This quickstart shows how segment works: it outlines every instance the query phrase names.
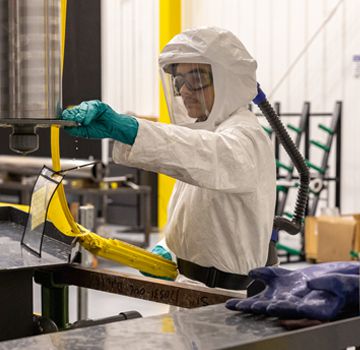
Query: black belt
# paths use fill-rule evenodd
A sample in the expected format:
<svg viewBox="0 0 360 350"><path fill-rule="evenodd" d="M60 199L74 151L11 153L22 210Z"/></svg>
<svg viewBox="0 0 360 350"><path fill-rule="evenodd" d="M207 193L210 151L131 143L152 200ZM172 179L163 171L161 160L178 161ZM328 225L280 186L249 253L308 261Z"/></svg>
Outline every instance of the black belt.
<svg viewBox="0 0 360 350"><path fill-rule="evenodd" d="M189 278L203 283L207 286L211 288L219 288L235 290L246 290L249 285L253 282L253 279L246 275L242 275L224 272L214 267L204 267L188 261L178 258L177 259L177 263L179 272L185 276Z"/></svg>

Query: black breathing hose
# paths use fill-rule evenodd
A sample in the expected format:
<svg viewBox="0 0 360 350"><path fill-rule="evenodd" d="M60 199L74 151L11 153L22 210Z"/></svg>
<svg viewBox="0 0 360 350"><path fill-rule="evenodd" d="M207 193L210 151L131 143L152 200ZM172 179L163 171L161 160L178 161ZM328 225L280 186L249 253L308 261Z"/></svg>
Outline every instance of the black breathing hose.
<svg viewBox="0 0 360 350"><path fill-rule="evenodd" d="M253 101L260 109L278 138L281 144L284 148L298 172L300 179L300 185L298 191L296 203L294 211L294 215L291 221L283 217L275 216L274 221L274 230L284 230L290 234L294 235L301 231L305 214L308 198L310 177L309 170L305 162L303 157L298 150L281 121L267 99L266 96L258 84L258 94Z"/></svg>

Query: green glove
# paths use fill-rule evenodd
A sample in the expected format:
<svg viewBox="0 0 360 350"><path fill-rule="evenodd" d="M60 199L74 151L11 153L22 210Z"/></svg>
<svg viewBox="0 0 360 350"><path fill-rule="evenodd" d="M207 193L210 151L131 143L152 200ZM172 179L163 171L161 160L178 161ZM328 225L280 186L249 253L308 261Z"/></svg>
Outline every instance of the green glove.
<svg viewBox="0 0 360 350"><path fill-rule="evenodd" d="M159 245L157 245L150 251L154 254L156 254L160 256L165 259L172 261L172 257L170 252L168 251L163 247ZM161 277L150 274L141 271L139 272L145 276L153 277L166 280L173 281L175 280L170 278L165 277Z"/></svg>
<svg viewBox="0 0 360 350"><path fill-rule="evenodd" d="M62 114L62 119L76 122L80 125L76 127L65 127L65 130L71 135L77 137L91 138L95 139L110 138L114 139L126 144L133 145L138 131L138 121L133 117L126 115L119 114L112 110L110 106L98 100L92 100L94 101L83 102L78 106L64 110Z"/></svg>

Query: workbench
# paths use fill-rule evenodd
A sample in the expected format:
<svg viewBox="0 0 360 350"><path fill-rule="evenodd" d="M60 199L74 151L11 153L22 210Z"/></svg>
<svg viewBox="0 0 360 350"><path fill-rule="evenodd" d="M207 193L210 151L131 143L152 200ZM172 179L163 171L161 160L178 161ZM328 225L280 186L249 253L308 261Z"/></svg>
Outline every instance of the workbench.
<svg viewBox="0 0 360 350"><path fill-rule="evenodd" d="M76 263L79 250L79 243L72 237L63 236L50 222L46 223L41 253L41 257L35 255L20 244L28 214L13 207L0 207L0 309L0 341L33 335L33 277L35 282L41 284L42 306L42 315L54 321L60 330L69 327L68 306L68 286L73 285L161 303L186 308L194 308L207 305L222 303L239 294L232 292L213 290L203 287L192 286L188 284L167 281L148 277L89 268L84 267Z"/></svg>
<svg viewBox="0 0 360 350"><path fill-rule="evenodd" d="M280 326L277 319L251 315L227 310L224 305L225 300L240 294L231 292L132 275L83 267L75 263L79 244L71 238L64 236L50 224L46 224L46 230L41 259L20 246L20 241L26 217L25 213L11 207L1 207L0 212L0 301L1 305L0 324L0 341L0 349L90 349L237 349L312 350L345 349L350 346L360 345L360 316L293 331L288 331ZM42 313L56 322L61 327L68 323L66 291L68 284L182 307L181 310L159 316L129 320L35 336L32 336L32 298L33 276L35 281L41 283L43 300Z"/></svg>
<svg viewBox="0 0 360 350"><path fill-rule="evenodd" d="M319 350L344 349L355 344L360 344L360 317L353 318L294 331L287 331L278 325L277 320L260 316L249 315L227 310L223 304L182 310L158 316L143 318L67 331L14 340L0 343L0 350L23 349L31 350L44 349L98 350L103 349L168 349L192 349L237 349L256 350L260 349L287 350Z"/></svg>

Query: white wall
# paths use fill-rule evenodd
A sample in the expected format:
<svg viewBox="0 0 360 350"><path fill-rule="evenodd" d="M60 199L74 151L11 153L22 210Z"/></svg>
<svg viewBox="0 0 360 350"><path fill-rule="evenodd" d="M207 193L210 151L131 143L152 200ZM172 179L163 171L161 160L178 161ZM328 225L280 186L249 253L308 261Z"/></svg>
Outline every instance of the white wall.
<svg viewBox="0 0 360 350"><path fill-rule="evenodd" d="M158 35L158 0L101 0L102 22L102 94L103 100L111 105L119 112L131 111L143 115L158 115L159 103L158 92L159 88L157 62L159 48Z"/></svg>
<svg viewBox="0 0 360 350"><path fill-rule="evenodd" d="M296 112L301 110L302 101L310 101L314 112L332 111L335 100L344 100L343 120L342 185L342 212L360 211L360 158L357 154L360 149L360 79L354 77L353 55L360 54L360 0L321 0L316 1L306 0L297 1L281 0L183 0L183 29L206 25L214 25L226 28L234 32L258 61L258 80L273 101L281 101L283 111ZM320 137L321 133L314 132L315 137ZM294 64L293 69L287 73L288 69Z"/></svg>
<svg viewBox="0 0 360 350"><path fill-rule="evenodd" d="M296 112L300 111L304 100L310 101L314 112L332 111L336 100L344 100L343 121L342 188L342 212L360 211L360 136L360 79L354 77L353 55L360 54L360 0L354 0L292 0L183 0L183 29L204 25L214 25L230 29L239 37L258 62L258 80L273 101L281 101L283 111ZM158 0L102 0L103 46L103 99L120 111L132 110L140 114L158 114L158 77L156 64L158 51ZM287 71L296 61L294 67L285 77L282 83L278 85Z"/></svg>

